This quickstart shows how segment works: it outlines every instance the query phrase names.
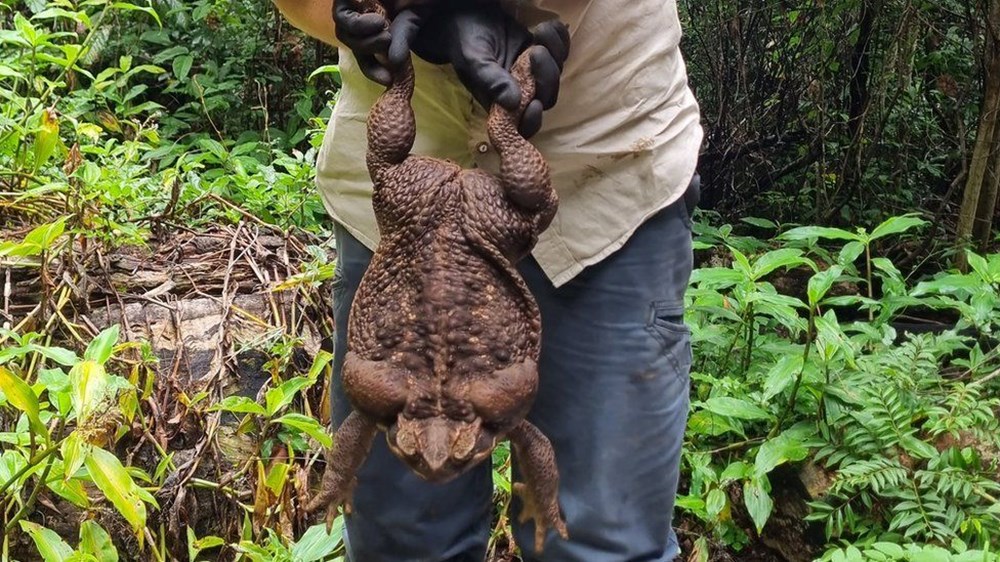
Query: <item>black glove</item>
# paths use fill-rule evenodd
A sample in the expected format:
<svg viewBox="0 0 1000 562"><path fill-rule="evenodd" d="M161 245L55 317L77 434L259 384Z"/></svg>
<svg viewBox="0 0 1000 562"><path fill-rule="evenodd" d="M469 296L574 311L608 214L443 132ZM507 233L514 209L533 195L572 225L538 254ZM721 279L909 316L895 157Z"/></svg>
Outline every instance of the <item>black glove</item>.
<svg viewBox="0 0 1000 562"><path fill-rule="evenodd" d="M461 81L483 107L489 109L495 102L510 110L517 110L520 100L520 89L509 71L520 54L531 46L532 72L536 81L535 97L524 110L519 127L520 133L527 138L536 134L541 127L543 111L555 105L559 92L559 81L563 66L568 55L570 39L567 26L557 21L544 22L530 31L494 3L474 3L460 0L442 8L438 6L404 10L394 19L390 32L391 38L387 61L395 67L403 62L411 49L422 58L434 64L451 63Z"/></svg>
<svg viewBox="0 0 1000 562"><path fill-rule="evenodd" d="M334 0L333 9L336 38L353 52L358 62L360 70L367 78L387 87L391 82L391 74L384 62L392 43L404 43L408 45L415 31L409 31L414 25L418 25L436 9L437 1L423 1L403 12L396 19L397 2L389 0L381 2L389 17L394 19L392 26L384 15L376 13L366 13L359 11L359 0ZM402 28L406 34L400 40L396 40L397 28Z"/></svg>

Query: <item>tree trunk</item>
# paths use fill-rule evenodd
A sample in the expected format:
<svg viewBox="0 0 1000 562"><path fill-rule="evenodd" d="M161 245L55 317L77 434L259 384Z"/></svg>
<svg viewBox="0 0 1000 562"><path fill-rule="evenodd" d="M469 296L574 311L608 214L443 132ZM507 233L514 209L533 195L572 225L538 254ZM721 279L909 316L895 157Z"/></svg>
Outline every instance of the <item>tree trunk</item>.
<svg viewBox="0 0 1000 562"><path fill-rule="evenodd" d="M998 110L1000 110L1000 39L997 32L1000 27L1000 0L989 0L986 31L985 50L986 71L984 100L980 116L976 142L973 153L958 223L956 241L960 248L971 241L977 217L981 217L980 204L985 192L990 192L990 186L984 190L984 185L993 182L987 174L994 149L994 141L997 125ZM956 266L965 271L966 265L965 253L960 251L956 257ZM995 205L996 195L994 191L992 204Z"/></svg>
<svg viewBox="0 0 1000 562"><path fill-rule="evenodd" d="M882 9L882 0L864 0L860 7L861 12L859 26L858 39L854 46L851 59L851 69L852 73L849 85L848 128L853 142L858 144L862 134L865 115L869 107L870 99L869 95L871 68L871 54L874 36L877 28L875 19Z"/></svg>
<svg viewBox="0 0 1000 562"><path fill-rule="evenodd" d="M993 219L997 203L997 197L1000 190L1000 112L997 112L994 124L994 136L986 174L984 178L973 225L973 238L979 250L983 250L989 243L993 224Z"/></svg>
<svg viewBox="0 0 1000 562"><path fill-rule="evenodd" d="M871 58L878 26L878 15L883 11L883 0L862 0L859 6L858 36L851 52L849 89L847 131L850 141L842 161L835 191L830 199L825 220L832 220L834 216L858 191L858 187L863 174L862 165L864 149L864 138L866 118L871 104L870 88L872 63Z"/></svg>

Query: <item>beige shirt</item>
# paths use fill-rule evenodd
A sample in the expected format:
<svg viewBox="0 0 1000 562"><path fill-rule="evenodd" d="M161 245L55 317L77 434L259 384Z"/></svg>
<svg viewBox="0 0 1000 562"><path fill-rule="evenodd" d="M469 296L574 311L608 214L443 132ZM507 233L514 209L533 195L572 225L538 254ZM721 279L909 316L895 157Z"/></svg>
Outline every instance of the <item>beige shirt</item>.
<svg viewBox="0 0 1000 562"><path fill-rule="evenodd" d="M542 130L531 140L549 162L560 203L554 222L540 237L533 255L556 287L621 247L644 220L680 198L693 176L702 137L698 106L688 86L686 69L678 46L681 34L675 0L532 0L513 9L521 20L531 24L554 14L571 27L571 50L561 78L560 97L555 107L545 113ZM340 51L343 85L318 156L317 185L329 214L370 249L377 247L378 231L370 200L372 187L365 163L366 115L384 88L364 78L348 50ZM418 131L413 153L451 159L463 166L497 171L498 159L485 133L485 113L465 90L449 66L435 66L415 58L416 90L413 101Z"/></svg>

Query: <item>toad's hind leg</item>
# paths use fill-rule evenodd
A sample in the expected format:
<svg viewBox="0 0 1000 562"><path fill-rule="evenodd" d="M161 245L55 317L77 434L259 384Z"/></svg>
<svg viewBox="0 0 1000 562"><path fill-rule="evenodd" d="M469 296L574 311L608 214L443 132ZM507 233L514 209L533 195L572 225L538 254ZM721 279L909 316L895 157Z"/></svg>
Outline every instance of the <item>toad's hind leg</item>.
<svg viewBox="0 0 1000 562"><path fill-rule="evenodd" d="M320 491L306 506L306 511L313 512L325 506L328 510L328 523L336 514L337 508L343 505L346 513L350 511L352 491L356 483L356 473L367 456L377 430L374 422L358 412L353 412L339 428L334 438L334 445L327 458L328 463L323 478Z"/></svg>
<svg viewBox="0 0 1000 562"><path fill-rule="evenodd" d="M385 361L372 361L364 359L356 353L350 351L346 354L342 372L344 390L350 400L353 407L374 419L379 423L391 423L405 406L410 385L406 371Z"/></svg>
<svg viewBox="0 0 1000 562"><path fill-rule="evenodd" d="M538 374L537 365L533 360L528 359L492 372L473 376L458 382L467 386L464 392L467 401L475 405L476 412L483 420L501 428L501 432L516 426L527 413L536 395L538 386Z"/></svg>
<svg viewBox="0 0 1000 562"><path fill-rule="evenodd" d="M523 523L530 519L535 520L535 539L534 550L538 553L542 552L547 531L552 528L564 539L568 539L568 532L558 504L558 491L559 477L553 449L549 440L535 426L524 420L508 435L514 448L515 460L526 482L514 484L514 492L521 497L522 507L519 521Z"/></svg>

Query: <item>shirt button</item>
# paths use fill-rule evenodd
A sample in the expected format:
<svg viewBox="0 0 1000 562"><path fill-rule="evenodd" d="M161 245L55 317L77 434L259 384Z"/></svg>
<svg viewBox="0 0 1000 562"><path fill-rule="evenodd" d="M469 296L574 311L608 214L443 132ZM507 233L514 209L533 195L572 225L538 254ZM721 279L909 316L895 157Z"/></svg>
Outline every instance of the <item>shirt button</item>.
<svg viewBox="0 0 1000 562"><path fill-rule="evenodd" d="M490 147L489 143L485 142L480 142L476 147L477 152L481 154L485 154L490 151Z"/></svg>

